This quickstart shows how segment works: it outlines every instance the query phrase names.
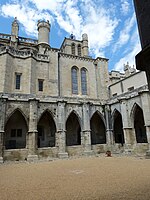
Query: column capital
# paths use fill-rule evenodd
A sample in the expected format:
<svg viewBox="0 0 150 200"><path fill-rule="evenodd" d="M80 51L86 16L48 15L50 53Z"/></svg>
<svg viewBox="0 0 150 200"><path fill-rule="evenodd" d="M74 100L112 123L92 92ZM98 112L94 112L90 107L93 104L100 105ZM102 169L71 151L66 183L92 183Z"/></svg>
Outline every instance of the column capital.
<svg viewBox="0 0 150 200"><path fill-rule="evenodd" d="M38 98L29 98L28 101L31 102L35 102L33 101L38 102L41 100Z"/></svg>
<svg viewBox="0 0 150 200"><path fill-rule="evenodd" d="M61 99L57 101L58 106L60 103L60 105L64 105L68 102L65 100Z"/></svg>
<svg viewBox="0 0 150 200"><path fill-rule="evenodd" d="M39 132L36 130L30 130L29 129L28 134L37 133Z"/></svg>

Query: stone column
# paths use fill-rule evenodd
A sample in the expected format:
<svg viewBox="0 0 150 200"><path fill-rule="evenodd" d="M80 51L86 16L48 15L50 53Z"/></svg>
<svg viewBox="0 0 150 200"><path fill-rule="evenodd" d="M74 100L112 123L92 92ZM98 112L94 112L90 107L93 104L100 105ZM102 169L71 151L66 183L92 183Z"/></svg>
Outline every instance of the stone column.
<svg viewBox="0 0 150 200"><path fill-rule="evenodd" d="M150 96L148 92L149 91L141 93L142 108L143 110L144 120L146 128L147 138L149 145L150 143L150 137L149 132L150 134L149 130L150 124Z"/></svg>
<svg viewBox="0 0 150 200"><path fill-rule="evenodd" d="M106 142L108 146L108 148L110 148L111 150L113 143L114 145L114 138L113 134L112 125L111 113L110 106L109 105L105 105L105 109L106 123Z"/></svg>
<svg viewBox="0 0 150 200"><path fill-rule="evenodd" d="M4 143L4 123L5 115L6 103L6 99L0 98L0 163L3 163L3 157Z"/></svg>
<svg viewBox="0 0 150 200"><path fill-rule="evenodd" d="M37 110L38 100L34 99L30 99L29 102L30 106L29 123L29 128L27 141L28 155L27 160L30 161L38 160L37 149L37 132L38 134L37 129Z"/></svg>
<svg viewBox="0 0 150 200"><path fill-rule="evenodd" d="M146 156L149 156L150 159L150 96L148 91L144 91L146 92L141 93L141 97L142 105L143 112L145 124L146 129L147 139L149 145L149 149L146 153Z"/></svg>
<svg viewBox="0 0 150 200"><path fill-rule="evenodd" d="M127 101L126 99L122 99L121 102L121 112L122 116L123 128L125 143L124 148L125 146L125 152L128 153L132 152L133 145L136 144L136 139L135 134L132 128L131 124L131 120L129 116L128 107Z"/></svg>
<svg viewBox="0 0 150 200"><path fill-rule="evenodd" d="M68 158L68 153L66 151L66 137L65 122L65 102L63 101L61 102L60 100L58 103L58 111L57 116L58 114L57 123L58 121L57 126L57 134L56 132L57 136L55 137L59 138L57 140L59 149L58 156L60 158Z"/></svg>
<svg viewBox="0 0 150 200"><path fill-rule="evenodd" d="M82 109L83 123L83 127L82 131L83 135L83 141L84 151L84 155L89 155L93 154L93 151L91 149L91 137L90 122L90 104L88 103L83 103Z"/></svg>

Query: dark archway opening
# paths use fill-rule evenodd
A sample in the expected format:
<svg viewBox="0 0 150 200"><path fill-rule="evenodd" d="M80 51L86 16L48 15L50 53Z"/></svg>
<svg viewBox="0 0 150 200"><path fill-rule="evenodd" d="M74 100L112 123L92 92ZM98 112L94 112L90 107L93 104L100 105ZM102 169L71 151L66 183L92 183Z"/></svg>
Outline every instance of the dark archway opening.
<svg viewBox="0 0 150 200"><path fill-rule="evenodd" d="M5 144L5 148L8 149L18 149L25 148L26 146L26 137L28 130L28 128L24 117L20 111L18 110L16 110L11 116L8 121L5 127L5 138L4 140Z"/></svg>
<svg viewBox="0 0 150 200"><path fill-rule="evenodd" d="M124 141L125 143L124 138L123 128L122 117L121 115L117 110L114 116L114 131L113 129L114 133L115 143L121 143L123 147Z"/></svg>
<svg viewBox="0 0 150 200"><path fill-rule="evenodd" d="M66 124L66 145L69 146L77 145L81 145L81 129L77 115L73 112L72 112L68 118Z"/></svg>
<svg viewBox="0 0 150 200"><path fill-rule="evenodd" d="M137 105L135 109L134 120L134 125L136 137L137 143L147 143L146 128L144 125L145 124L144 121L143 112L141 108Z"/></svg>
<svg viewBox="0 0 150 200"><path fill-rule="evenodd" d="M104 123L99 114L96 112L92 117L90 121L91 135L91 143L92 145L99 144L105 144L106 142L106 131Z"/></svg>
<svg viewBox="0 0 150 200"><path fill-rule="evenodd" d="M47 147L54 147L55 145L55 138L56 128L55 123L51 115L47 110L41 117L38 123L37 129L38 131L37 144L38 148Z"/></svg>

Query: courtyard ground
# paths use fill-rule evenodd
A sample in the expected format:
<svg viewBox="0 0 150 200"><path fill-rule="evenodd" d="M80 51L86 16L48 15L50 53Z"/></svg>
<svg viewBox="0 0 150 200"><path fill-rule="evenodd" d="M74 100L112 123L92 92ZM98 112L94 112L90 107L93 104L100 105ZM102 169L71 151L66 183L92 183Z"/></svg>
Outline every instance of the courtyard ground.
<svg viewBox="0 0 150 200"><path fill-rule="evenodd" d="M101 156L101 157L88 157L64 160L58 160L47 162L27 163L5 163L0 166L0 200L112 200L110 199L119 200L150 200L150 159L135 157L116 156L110 157Z"/></svg>

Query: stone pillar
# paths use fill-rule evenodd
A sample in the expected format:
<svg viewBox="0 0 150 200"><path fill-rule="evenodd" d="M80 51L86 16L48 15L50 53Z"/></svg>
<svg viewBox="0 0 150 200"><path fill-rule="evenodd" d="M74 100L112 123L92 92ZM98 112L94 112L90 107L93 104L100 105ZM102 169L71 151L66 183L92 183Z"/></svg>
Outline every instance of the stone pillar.
<svg viewBox="0 0 150 200"><path fill-rule="evenodd" d="M147 138L149 145L150 143L149 137L150 138L149 132L150 122L150 96L148 91L144 91L146 92L142 92L141 95L142 106L144 118L145 125L147 128Z"/></svg>
<svg viewBox="0 0 150 200"><path fill-rule="evenodd" d="M150 159L150 96L148 91L144 91L146 92L141 93L142 108L143 110L144 120L146 129L147 139L149 145L149 149L146 153L146 156L149 156Z"/></svg>
<svg viewBox="0 0 150 200"><path fill-rule="evenodd" d="M112 146L114 143L114 138L113 134L112 125L111 113L110 106L108 105L106 105L105 108L106 124L106 142L108 146L108 149L109 147L111 151Z"/></svg>
<svg viewBox="0 0 150 200"><path fill-rule="evenodd" d="M84 103L82 107L83 124L83 131L82 129L83 137L83 141L84 151L84 155L89 155L93 154L93 151L91 149L91 137L90 122L90 104L88 103Z"/></svg>
<svg viewBox="0 0 150 200"><path fill-rule="evenodd" d="M29 128L27 141L28 155L27 160L30 161L38 160L37 149L37 132L38 134L37 129L37 111L38 107L37 109L38 101L35 99L30 99L29 102L30 106L29 123Z"/></svg>
<svg viewBox="0 0 150 200"><path fill-rule="evenodd" d="M147 125L146 128L147 139L149 146L149 152L150 150L150 125Z"/></svg>
<svg viewBox="0 0 150 200"><path fill-rule="evenodd" d="M0 98L0 163L3 163L3 157L4 143L4 123L5 115L6 103L6 99Z"/></svg>
<svg viewBox="0 0 150 200"><path fill-rule="evenodd" d="M3 140L4 136L3 138L4 134L4 131L0 130L0 163L3 163L3 142L4 142Z"/></svg>
<svg viewBox="0 0 150 200"><path fill-rule="evenodd" d="M121 112L122 116L123 128L125 143L124 148L125 146L125 152L127 153L132 151L133 145L134 144L136 143L136 139L135 134L132 128L131 124L131 120L129 116L128 107L128 105L126 99L122 99L121 102Z"/></svg>
<svg viewBox="0 0 150 200"><path fill-rule="evenodd" d="M63 102L59 101L58 104L58 112L57 116L58 114L57 123L58 121L57 128L57 134L56 132L57 136L55 137L59 138L57 140L59 149L58 156L60 158L68 158L68 153L66 151L66 137L65 122L65 102Z"/></svg>

